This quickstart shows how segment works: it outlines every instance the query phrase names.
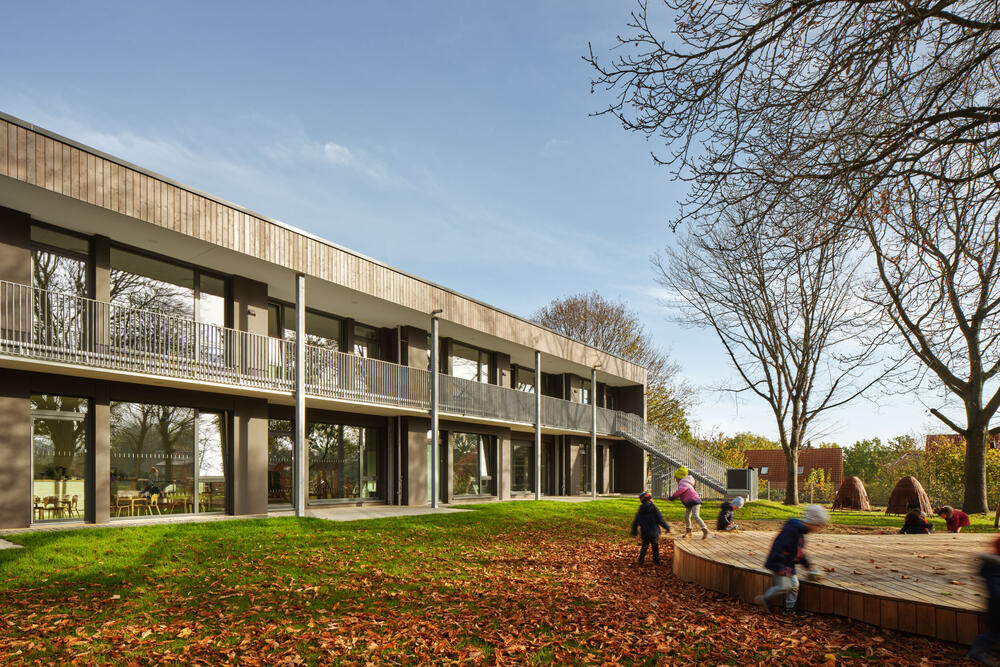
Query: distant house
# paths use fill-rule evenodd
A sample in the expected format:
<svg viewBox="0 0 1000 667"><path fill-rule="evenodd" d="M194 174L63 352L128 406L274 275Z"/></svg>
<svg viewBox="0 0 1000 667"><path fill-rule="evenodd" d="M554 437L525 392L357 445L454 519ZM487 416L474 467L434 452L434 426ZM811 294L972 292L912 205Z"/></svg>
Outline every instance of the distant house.
<svg viewBox="0 0 1000 667"><path fill-rule="evenodd" d="M843 450L839 448L819 448L817 449L803 449L799 451L798 466L799 489L803 488L803 483L813 469L821 468L826 470L834 489L839 488L843 481ZM767 480L772 489L785 489L787 482L787 464L783 449L759 449L757 450L746 450L744 453L748 466L758 470L760 480Z"/></svg>
<svg viewBox="0 0 1000 667"><path fill-rule="evenodd" d="M952 445L959 445L964 446L965 442L964 436L952 432L947 434L931 434L926 436L925 445L926 452L933 452L939 442L946 442ZM989 449L997 449L1000 444L1000 434L996 434L990 437L989 444Z"/></svg>

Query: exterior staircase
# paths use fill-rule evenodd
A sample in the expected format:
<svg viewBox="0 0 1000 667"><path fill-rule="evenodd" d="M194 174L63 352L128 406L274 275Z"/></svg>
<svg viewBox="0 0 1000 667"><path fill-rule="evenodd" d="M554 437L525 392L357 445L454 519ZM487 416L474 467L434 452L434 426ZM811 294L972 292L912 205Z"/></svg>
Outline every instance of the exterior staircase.
<svg viewBox="0 0 1000 667"><path fill-rule="evenodd" d="M661 497L667 495L666 489L673 480L673 471L683 465L687 467L702 493L708 490L722 495L726 493L726 471L728 466L720 460L703 451L682 442L675 436L647 423L639 416L619 412L616 416L614 428L615 434L627 440L650 454L650 469L654 495Z"/></svg>

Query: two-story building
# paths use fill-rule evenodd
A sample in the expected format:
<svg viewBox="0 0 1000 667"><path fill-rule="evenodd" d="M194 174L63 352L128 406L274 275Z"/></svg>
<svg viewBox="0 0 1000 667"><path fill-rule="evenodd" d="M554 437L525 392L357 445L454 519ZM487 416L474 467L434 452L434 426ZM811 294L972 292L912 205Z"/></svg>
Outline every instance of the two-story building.
<svg viewBox="0 0 1000 667"><path fill-rule="evenodd" d="M0 528L50 521L106 522L115 518L215 511L242 515L341 503L423 504L529 496L640 492L646 481L646 450L658 434L644 422L646 369L307 233L205 194L12 117L0 117Z"/></svg>

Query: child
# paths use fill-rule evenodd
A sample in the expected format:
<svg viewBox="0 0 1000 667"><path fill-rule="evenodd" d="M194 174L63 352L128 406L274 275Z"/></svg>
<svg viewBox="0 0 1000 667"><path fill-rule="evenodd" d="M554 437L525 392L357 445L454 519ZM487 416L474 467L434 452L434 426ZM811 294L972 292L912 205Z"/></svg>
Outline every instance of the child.
<svg viewBox="0 0 1000 667"><path fill-rule="evenodd" d="M997 657L996 650L1000 643L1000 536L993 542L993 552L978 555L982 562L980 573L985 580L988 597L988 628L986 632L977 636L974 640L968 654L969 658L988 665L1000 665L1000 658Z"/></svg>
<svg viewBox="0 0 1000 667"><path fill-rule="evenodd" d="M766 611L771 611L767 600L785 592L785 607L788 612L793 610L797 599L799 583L796 573L796 564L800 563L808 569L807 578L816 579L821 577L819 572L811 568L809 561L804 552L804 538L807 533L821 530L829 521L828 513L822 506L811 505L806 510L802 520L793 518L786 521L773 543L772 547L765 563L765 568L773 572L774 585L754 599L754 603L759 605Z"/></svg>
<svg viewBox="0 0 1000 667"><path fill-rule="evenodd" d="M958 534L962 527L970 526L970 520L968 515L961 510L957 510L950 506L942 506L934 509L935 514L945 520L948 532Z"/></svg>
<svg viewBox="0 0 1000 667"><path fill-rule="evenodd" d="M738 496L731 501L723 501L720 507L720 511L717 520L717 530L722 531L730 531L738 528L734 521L734 511L740 508L744 503L744 499Z"/></svg>
<svg viewBox="0 0 1000 667"><path fill-rule="evenodd" d="M704 539L708 539L710 534L705 523L700 516L700 508L702 501L699 495L694 488L694 479L684 465L674 471L674 477L678 482L678 486L674 493L670 496L668 500L680 500L685 508L685 519L686 531L683 537L690 537L692 533L692 516L702 529Z"/></svg>
<svg viewBox="0 0 1000 667"><path fill-rule="evenodd" d="M655 565L660 563L658 542L660 534L660 527L670 532L669 526L664 520L661 513L652 501L651 495L647 490L638 495L641 504L634 518L631 530L633 536L637 536L637 530L641 529L642 546L637 560L638 564L643 564L648 547L652 546L653 561Z"/></svg>
<svg viewBox="0 0 1000 667"><path fill-rule="evenodd" d="M929 534L935 527L926 520L924 513L918 508L914 508L909 511L905 517L904 524L900 532L902 534Z"/></svg>

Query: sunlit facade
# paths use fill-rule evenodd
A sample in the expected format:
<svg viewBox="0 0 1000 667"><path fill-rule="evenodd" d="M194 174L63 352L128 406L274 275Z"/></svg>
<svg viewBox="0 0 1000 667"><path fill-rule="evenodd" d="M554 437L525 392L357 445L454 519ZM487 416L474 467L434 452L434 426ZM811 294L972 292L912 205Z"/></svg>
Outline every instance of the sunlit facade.
<svg viewBox="0 0 1000 667"><path fill-rule="evenodd" d="M645 369L438 286L10 117L0 115L0 449L3 454L0 529L49 522L102 522L177 514L217 513L263 515L292 509L300 488L307 508L375 503L422 505L432 502L431 468L440 470L438 494L442 503L636 491L646 482L645 455L625 431L643 423ZM439 461L431 460L431 376L439 374ZM431 316L439 308L438 369L431 369ZM304 442L296 443L298 409L304 410Z"/></svg>

